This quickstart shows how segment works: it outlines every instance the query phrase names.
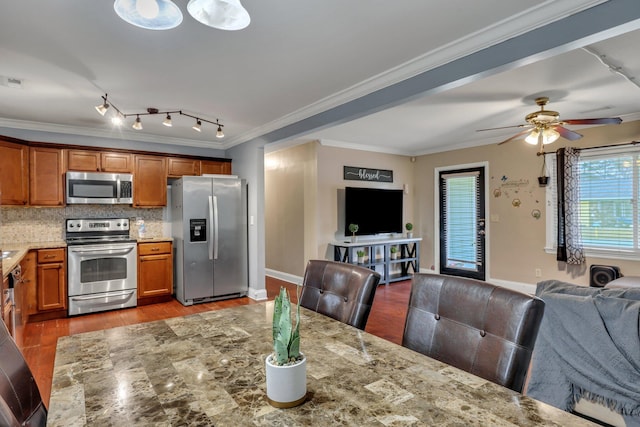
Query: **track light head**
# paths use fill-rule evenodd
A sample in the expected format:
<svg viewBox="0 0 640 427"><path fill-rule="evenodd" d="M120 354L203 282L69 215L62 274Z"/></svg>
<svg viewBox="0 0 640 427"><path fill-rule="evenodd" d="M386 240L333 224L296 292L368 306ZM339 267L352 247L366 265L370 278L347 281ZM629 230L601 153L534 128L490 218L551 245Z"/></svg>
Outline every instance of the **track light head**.
<svg viewBox="0 0 640 427"><path fill-rule="evenodd" d="M166 118L165 119L162 123L164 125L168 127L172 127L172 120L170 114L167 114Z"/></svg>
<svg viewBox="0 0 640 427"><path fill-rule="evenodd" d="M112 124L116 126L121 126L124 120L124 116L120 113L119 112L115 114L111 119Z"/></svg>
<svg viewBox="0 0 640 427"><path fill-rule="evenodd" d="M95 106L96 111L101 115L104 116L106 113L110 105L108 104L107 100L107 96L106 94L103 98L103 103L99 105Z"/></svg>
<svg viewBox="0 0 640 427"><path fill-rule="evenodd" d="M201 121L198 119L196 119L196 124L191 128L198 132L201 132Z"/></svg>
<svg viewBox="0 0 640 427"><path fill-rule="evenodd" d="M215 125L216 123L217 127L216 136L218 138L222 138L225 136L222 130L222 127L223 125L219 123L219 119L216 119Z"/></svg>
<svg viewBox="0 0 640 427"><path fill-rule="evenodd" d="M138 130L142 130L143 128L140 117L138 115L137 117L133 125L132 124L133 129Z"/></svg>

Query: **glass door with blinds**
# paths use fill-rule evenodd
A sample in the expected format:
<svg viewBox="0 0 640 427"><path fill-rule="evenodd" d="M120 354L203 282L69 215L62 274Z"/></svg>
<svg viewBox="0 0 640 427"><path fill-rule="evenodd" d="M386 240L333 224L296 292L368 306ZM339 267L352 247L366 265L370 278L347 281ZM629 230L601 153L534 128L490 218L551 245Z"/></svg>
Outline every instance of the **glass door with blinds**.
<svg viewBox="0 0 640 427"><path fill-rule="evenodd" d="M484 166L464 169L439 171L439 206L440 258L439 263L440 273L477 279L485 281L485 191Z"/></svg>

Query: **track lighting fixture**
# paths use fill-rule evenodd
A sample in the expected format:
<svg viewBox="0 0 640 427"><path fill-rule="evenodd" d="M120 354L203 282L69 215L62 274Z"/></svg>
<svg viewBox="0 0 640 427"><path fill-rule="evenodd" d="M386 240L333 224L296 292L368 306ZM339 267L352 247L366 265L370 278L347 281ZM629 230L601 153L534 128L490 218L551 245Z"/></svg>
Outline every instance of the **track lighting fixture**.
<svg viewBox="0 0 640 427"><path fill-rule="evenodd" d="M133 129L138 130L142 130L143 128L140 117L138 115L133 125L132 126Z"/></svg>
<svg viewBox="0 0 640 427"><path fill-rule="evenodd" d="M121 126L124 120L124 116L119 112L118 112L112 117L111 121L113 125L117 126Z"/></svg>
<svg viewBox="0 0 640 427"><path fill-rule="evenodd" d="M141 28L155 30L165 30L174 28L181 24L183 16L179 7L170 0L115 0L114 9L119 17L130 24ZM250 23L250 16L246 9L241 5L240 0L188 0L187 9L192 17L204 25L223 30L238 30L246 28Z"/></svg>
<svg viewBox="0 0 640 427"><path fill-rule="evenodd" d="M161 112L156 108L147 108L146 112L136 113L124 113L111 102L107 102L107 93L102 97L103 103L95 107L99 114L105 115L109 107L115 110L111 118L112 125L119 126L129 117L137 116L132 126L136 130L142 130L143 128L140 116L147 115L165 115L165 119L161 122L164 126L171 127L173 126L171 114L177 114L195 119L196 123L192 127L195 131L200 132L202 131L201 127L203 122L217 126L215 137L220 138L224 138L224 134L222 128L225 126L217 119L213 121L208 120L186 113L181 110L165 111Z"/></svg>
<svg viewBox="0 0 640 427"><path fill-rule="evenodd" d="M219 138L223 138L224 136L224 134L222 130L222 125L220 124L218 119L216 119L216 124L218 125L216 133L216 137Z"/></svg>
<svg viewBox="0 0 640 427"><path fill-rule="evenodd" d="M100 113L103 117L107 111L109 107L109 105L107 101L107 96L106 94L103 98L102 96L103 102L103 103L99 105L98 105L94 108L98 111L99 115Z"/></svg>

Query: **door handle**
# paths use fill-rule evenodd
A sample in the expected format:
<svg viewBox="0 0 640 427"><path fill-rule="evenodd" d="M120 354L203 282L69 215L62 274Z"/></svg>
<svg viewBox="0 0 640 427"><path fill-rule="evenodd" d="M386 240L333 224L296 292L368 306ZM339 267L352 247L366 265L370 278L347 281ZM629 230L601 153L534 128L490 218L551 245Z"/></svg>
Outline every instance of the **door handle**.
<svg viewBox="0 0 640 427"><path fill-rule="evenodd" d="M209 219L209 230L208 249L208 255L210 260L213 260L213 251L214 253L213 244L213 240L214 236L213 225L214 224L213 219L214 215L213 208L213 196L208 196Z"/></svg>
<svg viewBox="0 0 640 427"><path fill-rule="evenodd" d="M219 244L218 237L219 233L218 210L217 196L213 196L213 200L214 226L214 251L213 258L214 260L218 259L218 252Z"/></svg>

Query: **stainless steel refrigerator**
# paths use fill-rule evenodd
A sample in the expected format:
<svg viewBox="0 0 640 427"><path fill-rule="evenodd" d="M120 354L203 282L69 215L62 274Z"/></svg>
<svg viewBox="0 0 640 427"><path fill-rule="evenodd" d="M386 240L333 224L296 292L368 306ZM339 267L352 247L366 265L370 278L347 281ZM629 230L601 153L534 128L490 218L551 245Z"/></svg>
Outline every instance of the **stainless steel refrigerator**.
<svg viewBox="0 0 640 427"><path fill-rule="evenodd" d="M173 182L171 186L171 218L175 252L175 280L176 298L184 305L188 305L229 298L246 296L248 289L247 193L245 180L230 176L221 175L217 176L184 177Z"/></svg>

